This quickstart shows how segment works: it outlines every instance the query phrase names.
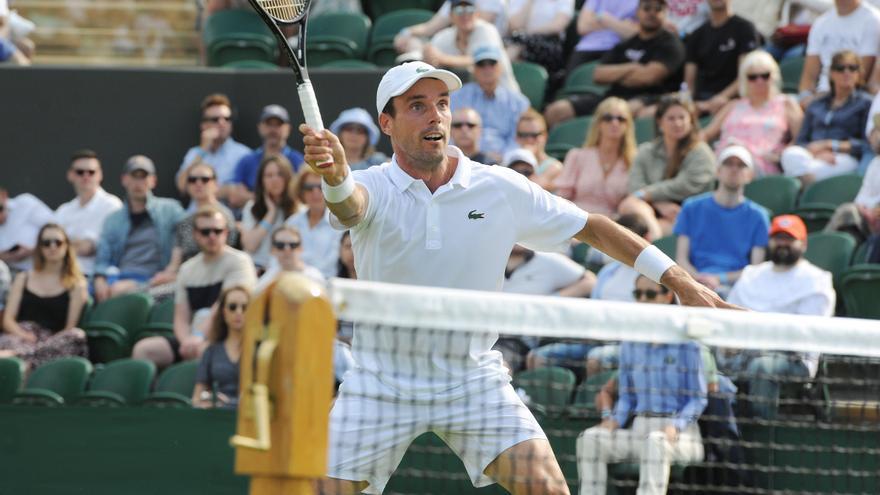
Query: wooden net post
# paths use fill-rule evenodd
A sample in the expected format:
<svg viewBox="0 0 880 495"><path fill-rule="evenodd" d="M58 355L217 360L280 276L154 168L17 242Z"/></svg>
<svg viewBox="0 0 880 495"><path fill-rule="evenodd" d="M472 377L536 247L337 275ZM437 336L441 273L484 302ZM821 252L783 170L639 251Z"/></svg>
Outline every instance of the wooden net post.
<svg viewBox="0 0 880 495"><path fill-rule="evenodd" d="M230 441L236 449L235 473L251 476L250 495L313 495L315 480L326 475L329 413L333 386L333 341L336 331L336 321L325 290L321 285L299 274L285 273L248 306L240 365L242 393L238 411L237 434Z"/></svg>

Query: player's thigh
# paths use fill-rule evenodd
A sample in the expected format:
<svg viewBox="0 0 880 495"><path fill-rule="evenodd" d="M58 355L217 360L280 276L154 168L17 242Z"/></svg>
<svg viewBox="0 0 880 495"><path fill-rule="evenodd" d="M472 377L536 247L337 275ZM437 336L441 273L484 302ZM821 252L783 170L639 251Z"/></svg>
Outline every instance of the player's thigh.
<svg viewBox="0 0 880 495"><path fill-rule="evenodd" d="M500 485L513 494L568 494L569 490L564 477L548 440L544 439L532 439L524 441L509 448L500 454L484 471L486 475L497 481Z"/></svg>

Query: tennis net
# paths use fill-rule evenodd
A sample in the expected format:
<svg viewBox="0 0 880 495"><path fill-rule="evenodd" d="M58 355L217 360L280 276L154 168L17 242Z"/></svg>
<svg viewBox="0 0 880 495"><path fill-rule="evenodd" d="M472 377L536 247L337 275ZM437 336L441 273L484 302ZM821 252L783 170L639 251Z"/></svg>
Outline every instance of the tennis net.
<svg viewBox="0 0 880 495"><path fill-rule="evenodd" d="M488 461L514 443L535 435L510 395L519 395L546 434L571 493L665 493L880 493L880 325L877 321L762 313L454 290L338 280L332 281L330 293L339 320L355 323L353 350L359 368L345 376L331 419L331 474L344 479L367 479L379 493L470 493L489 481L481 474ZM543 461L532 451L510 456L508 484L534 482L525 474ZM495 340L498 353L482 353ZM507 493L496 486L478 493Z"/></svg>

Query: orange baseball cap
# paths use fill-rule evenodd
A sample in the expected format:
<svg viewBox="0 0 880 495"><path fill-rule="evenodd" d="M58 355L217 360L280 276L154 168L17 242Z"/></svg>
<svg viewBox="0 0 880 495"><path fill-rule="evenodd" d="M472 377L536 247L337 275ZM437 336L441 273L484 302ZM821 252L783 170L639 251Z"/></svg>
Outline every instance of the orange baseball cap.
<svg viewBox="0 0 880 495"><path fill-rule="evenodd" d="M795 239L805 241L807 238L807 229L802 219L796 215L781 215L774 218L770 228L769 235L771 236L777 233L782 232L789 234Z"/></svg>

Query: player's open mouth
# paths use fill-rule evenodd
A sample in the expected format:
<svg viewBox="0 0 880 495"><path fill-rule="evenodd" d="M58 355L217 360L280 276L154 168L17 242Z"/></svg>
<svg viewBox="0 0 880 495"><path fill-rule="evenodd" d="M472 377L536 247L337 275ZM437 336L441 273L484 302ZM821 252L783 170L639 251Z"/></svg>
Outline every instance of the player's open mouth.
<svg viewBox="0 0 880 495"><path fill-rule="evenodd" d="M426 134L423 138L424 140L433 141L441 141L443 137L442 133L437 132L439 133L432 133Z"/></svg>

